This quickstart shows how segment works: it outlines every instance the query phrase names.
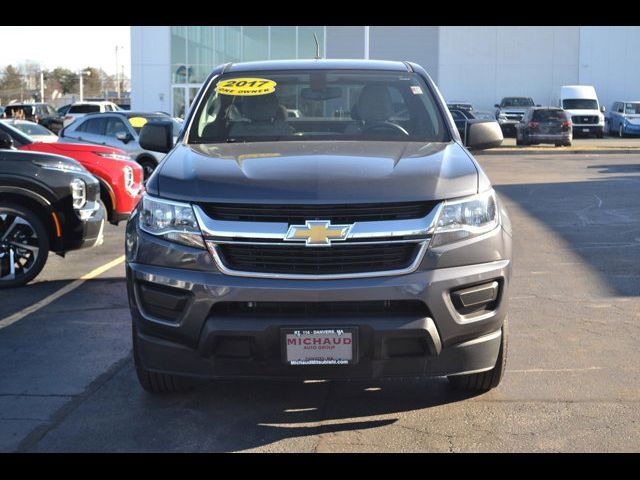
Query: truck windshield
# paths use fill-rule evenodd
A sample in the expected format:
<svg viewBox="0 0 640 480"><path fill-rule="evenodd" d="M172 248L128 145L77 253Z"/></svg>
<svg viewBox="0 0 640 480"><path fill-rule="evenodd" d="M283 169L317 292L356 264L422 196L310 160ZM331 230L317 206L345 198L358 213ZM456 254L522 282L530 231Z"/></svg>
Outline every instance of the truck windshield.
<svg viewBox="0 0 640 480"><path fill-rule="evenodd" d="M264 141L357 140L439 142L449 141L450 137L431 91L423 80L415 73L403 72L336 70L315 70L309 71L292 70L282 71L242 72L224 75L210 85L197 108L188 137L190 143L256 142Z"/></svg>
<svg viewBox="0 0 640 480"><path fill-rule="evenodd" d="M505 107L530 107L534 106L534 101L530 98L519 98L514 97L510 98L504 98L500 106Z"/></svg>
<svg viewBox="0 0 640 480"><path fill-rule="evenodd" d="M598 104L597 100L593 99L564 99L562 103L564 109L569 110L578 110L582 109L587 110L598 110Z"/></svg>
<svg viewBox="0 0 640 480"><path fill-rule="evenodd" d="M640 114L640 103L626 103L625 106L625 114Z"/></svg>

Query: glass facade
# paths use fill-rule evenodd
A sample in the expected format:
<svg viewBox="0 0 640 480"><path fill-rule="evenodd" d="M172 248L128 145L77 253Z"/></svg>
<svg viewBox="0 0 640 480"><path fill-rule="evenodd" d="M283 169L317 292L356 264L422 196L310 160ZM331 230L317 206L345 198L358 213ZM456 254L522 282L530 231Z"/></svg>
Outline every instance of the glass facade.
<svg viewBox="0 0 640 480"><path fill-rule="evenodd" d="M171 26L171 75L173 115L183 117L199 87L214 67L223 63L279 59L314 58L316 54L315 32L320 48L320 55L324 56L325 26Z"/></svg>

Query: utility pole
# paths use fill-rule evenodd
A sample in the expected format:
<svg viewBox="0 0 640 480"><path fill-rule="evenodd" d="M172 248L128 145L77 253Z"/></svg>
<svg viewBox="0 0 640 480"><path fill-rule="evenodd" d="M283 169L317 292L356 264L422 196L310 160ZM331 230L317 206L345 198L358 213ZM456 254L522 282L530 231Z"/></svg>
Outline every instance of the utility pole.
<svg viewBox="0 0 640 480"><path fill-rule="evenodd" d="M118 52L119 49L123 49L123 46L119 46L117 44L115 48L116 60L116 68L115 72L116 78L116 92L119 102L120 92L119 71Z"/></svg>
<svg viewBox="0 0 640 480"><path fill-rule="evenodd" d="M45 101L44 96L44 76L43 71L41 66L40 71L40 101L43 102Z"/></svg>
<svg viewBox="0 0 640 480"><path fill-rule="evenodd" d="M85 74L88 75L86 76L91 75L91 71L87 71L81 70L78 73L79 77L80 95L80 102L84 101L83 100L83 78Z"/></svg>

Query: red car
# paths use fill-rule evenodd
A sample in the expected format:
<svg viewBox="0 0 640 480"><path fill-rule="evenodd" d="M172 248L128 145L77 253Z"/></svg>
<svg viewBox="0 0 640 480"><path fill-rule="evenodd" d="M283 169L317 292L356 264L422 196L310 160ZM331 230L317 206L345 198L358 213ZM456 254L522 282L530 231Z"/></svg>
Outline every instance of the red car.
<svg viewBox="0 0 640 480"><path fill-rule="evenodd" d="M116 225L121 221L126 220L131 212L138 202L144 190L143 183L143 172L142 167L123 151L116 148L92 145L36 142L29 136L21 132L12 126L0 121L0 131L4 131L12 137L15 147L21 150L26 150L57 154L75 159L97 178L100 184L100 191L101 199L105 206L109 222Z"/></svg>

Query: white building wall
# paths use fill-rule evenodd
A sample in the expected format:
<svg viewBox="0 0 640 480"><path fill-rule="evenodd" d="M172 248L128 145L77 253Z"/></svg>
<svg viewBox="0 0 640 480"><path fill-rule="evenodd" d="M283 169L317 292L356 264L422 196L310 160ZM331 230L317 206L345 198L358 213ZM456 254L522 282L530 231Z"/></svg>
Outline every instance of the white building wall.
<svg viewBox="0 0 640 480"><path fill-rule="evenodd" d="M635 100L640 100L640 27L634 26L587 26L581 27L580 38L580 55L579 60L580 84L594 85L601 104L609 108L614 101Z"/></svg>
<svg viewBox="0 0 640 480"><path fill-rule="evenodd" d="M171 100L170 43L171 35L169 26L131 26L131 109L145 111L162 111L171 112L172 106Z"/></svg>
<svg viewBox="0 0 640 480"><path fill-rule="evenodd" d="M437 82L446 100L466 100L471 102L480 110L493 110L493 105L505 96L531 96L536 103L545 105L550 103L553 91L563 84L574 84L578 82L578 65L580 42L580 27L538 27L522 26L448 27L444 26L440 28L439 49L439 65Z"/></svg>

